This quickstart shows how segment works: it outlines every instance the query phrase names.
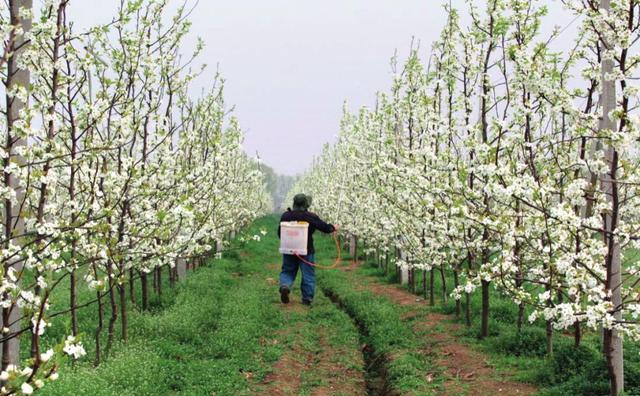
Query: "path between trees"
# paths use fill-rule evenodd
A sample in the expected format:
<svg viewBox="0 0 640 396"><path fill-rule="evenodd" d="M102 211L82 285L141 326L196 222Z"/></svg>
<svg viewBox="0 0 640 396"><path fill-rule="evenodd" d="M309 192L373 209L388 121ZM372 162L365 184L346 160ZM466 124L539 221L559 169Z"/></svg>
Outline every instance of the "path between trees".
<svg viewBox="0 0 640 396"><path fill-rule="evenodd" d="M281 306L284 319L288 324L278 335L274 342L287 342L289 347L274 365L271 373L266 376L257 387L256 393L279 396L307 394L316 396L335 395L366 395L366 386L362 368L364 364L359 348L357 329L353 325L348 316L337 309L326 297L318 295L314 307L310 309L294 299L287 305ZM267 278L266 282L276 287L277 281L273 278ZM277 267L269 264L270 269Z"/></svg>
<svg viewBox="0 0 640 396"><path fill-rule="evenodd" d="M368 290L391 301L406 310L402 317L417 337L421 337L423 347L421 353L428 355L438 369L425 373L427 381L441 382L441 386L434 386L433 395L530 395L537 391L533 385L513 381L508 378L508 373L499 373L492 366L487 355L473 349L456 338L461 326L452 322L452 316L434 312L425 312L425 301L396 285L382 283L378 278L360 274L353 263L347 263L339 269L344 272L360 290ZM337 358L350 354L350 364L358 364L364 368L364 359L361 353L367 345L360 345L359 351L329 345L325 336L336 329L326 328L318 329L314 345L304 341L309 338L304 331L314 331L312 311L332 309L326 305L332 303L325 297L320 295L311 309L303 306L296 300L289 305L281 307L287 320L291 325L279 336L293 339L292 345L274 366L272 372L262 382L260 389L274 395L295 395L300 394L323 395L356 395L373 394L367 388L363 369L350 368ZM269 264L267 269L275 275L266 281L277 287L278 264ZM313 381L318 381L318 386L313 386Z"/></svg>
<svg viewBox="0 0 640 396"><path fill-rule="evenodd" d="M501 377L490 364L487 356L458 341L455 335L459 330L459 325L451 323L451 316L433 312L424 315L411 311L402 318L413 323L413 329L416 335L423 335L426 348L423 352L434 356L437 365L443 369L444 381L442 395L458 395L462 394L477 395L530 395L536 393L536 388L530 384L518 383ZM394 285L381 284L370 278L369 289L376 294L389 298L400 306L411 307L424 307L424 300ZM435 376L434 372L426 375Z"/></svg>

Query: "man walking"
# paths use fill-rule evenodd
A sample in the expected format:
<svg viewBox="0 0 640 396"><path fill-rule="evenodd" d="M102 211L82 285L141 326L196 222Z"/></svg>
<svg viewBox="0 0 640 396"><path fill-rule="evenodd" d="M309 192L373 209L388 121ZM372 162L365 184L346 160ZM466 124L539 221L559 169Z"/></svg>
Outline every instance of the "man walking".
<svg viewBox="0 0 640 396"><path fill-rule="evenodd" d="M281 302L285 304L289 303L289 294L299 268L302 274L301 286L302 296L302 303L309 306L313 300L315 292L315 267L305 262L315 263L315 253L313 241L313 233L317 230L327 234L336 231L336 227L321 220L317 214L308 211L311 204L311 197L304 194L298 194L294 197L292 209L288 209L281 217L281 222L296 221L308 223L307 256L300 256L284 254L283 257L282 270L280 274L280 290ZM278 237L280 237L280 226L278 226Z"/></svg>

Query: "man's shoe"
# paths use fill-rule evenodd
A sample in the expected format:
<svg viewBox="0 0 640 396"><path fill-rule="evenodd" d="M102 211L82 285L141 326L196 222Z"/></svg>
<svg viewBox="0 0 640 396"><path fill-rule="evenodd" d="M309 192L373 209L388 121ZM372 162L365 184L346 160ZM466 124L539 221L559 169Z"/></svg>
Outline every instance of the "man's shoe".
<svg viewBox="0 0 640 396"><path fill-rule="evenodd" d="M310 306L311 304L311 300L303 299L302 302L303 305Z"/></svg>
<svg viewBox="0 0 640 396"><path fill-rule="evenodd" d="M284 286L282 287L280 287L280 292L281 302L284 304L288 304L290 300L289 299L289 295L290 291L288 287Z"/></svg>

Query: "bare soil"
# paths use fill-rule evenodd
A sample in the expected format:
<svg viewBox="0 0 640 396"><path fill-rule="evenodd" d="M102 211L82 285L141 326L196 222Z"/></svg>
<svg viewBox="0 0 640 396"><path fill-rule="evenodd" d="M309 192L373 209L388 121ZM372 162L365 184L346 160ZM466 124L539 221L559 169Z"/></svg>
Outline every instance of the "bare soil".
<svg viewBox="0 0 640 396"><path fill-rule="evenodd" d="M271 264L266 264L266 268L270 270L280 270L281 268L281 264L277 263L269 263Z"/></svg>
<svg viewBox="0 0 640 396"><path fill-rule="evenodd" d="M409 310L402 319L409 320L414 320L414 331L418 334L427 334L429 338L428 346L423 352L435 355L435 363L442 368L445 377L440 394L445 395L530 395L536 393L536 388L530 384L516 382L500 376L490 364L487 356L459 342L455 335L459 330L460 326L451 322L452 316L436 313L422 314L422 318L417 318L417 313ZM376 294L387 297L399 305L407 307L424 305L424 300L394 285L376 283L372 282L369 288ZM427 373L428 378L432 379L439 373Z"/></svg>
<svg viewBox="0 0 640 396"><path fill-rule="evenodd" d="M304 315L310 309L292 297L290 304L280 305L287 319L292 315L296 315L296 320L290 320L291 325L278 335L278 340L293 337L293 341L273 367L273 371L265 377L256 390L256 394L281 396L290 395L297 395L307 392L313 396L346 395L364 396L366 392L366 386L363 372L353 367L362 367L365 362L357 361L349 365L344 363L354 359L344 359L345 356L359 356L359 351L333 347L328 341L325 335L327 329L315 329L320 335L317 345L309 346L304 343L303 331L309 331L300 315ZM267 278L266 283L273 284L273 279Z"/></svg>
<svg viewBox="0 0 640 396"><path fill-rule="evenodd" d="M297 360L296 352L301 352L293 349L283 354L279 360L273 367L273 372L266 376L261 385L265 385L264 390L265 394L269 394L278 396L293 395L298 395L301 383L301 374L305 367L305 363Z"/></svg>
<svg viewBox="0 0 640 396"><path fill-rule="evenodd" d="M266 376L261 384L259 394L282 396L289 395L300 395L302 389L305 376L312 376L323 380L311 388L310 394L316 396L343 395L351 395L362 396L366 394L366 389L364 377L361 371L346 366L338 360L345 351L333 348L321 340L322 352L314 353L307 350L298 342L294 343L293 347L285 352L273 368L273 372Z"/></svg>

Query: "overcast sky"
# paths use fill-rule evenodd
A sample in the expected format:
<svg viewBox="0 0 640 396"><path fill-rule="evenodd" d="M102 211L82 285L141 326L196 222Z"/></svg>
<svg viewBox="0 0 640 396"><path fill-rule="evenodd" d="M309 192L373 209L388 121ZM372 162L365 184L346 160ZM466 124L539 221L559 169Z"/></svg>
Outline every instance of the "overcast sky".
<svg viewBox="0 0 640 396"><path fill-rule="evenodd" d="M205 86L218 66L227 82L225 96L227 103L235 105L235 113L246 133L244 148L253 157L257 151L263 161L280 173L291 175L302 172L321 151L323 144L333 142L338 131L343 103L346 99L353 110L363 105L372 105L376 91L388 89L391 79L390 59L397 48L402 59L407 54L413 37L420 42L424 59L447 19L439 0L201 0L191 18L193 23L192 32L185 45L185 52L189 51L198 36L207 44L199 62L209 64L208 73L197 82L201 86ZM81 27L108 21L115 12L120 0L77 0L71 2L71 17ZM569 21L555 18L554 23L565 24ZM454 6L463 4L463 0L453 0ZM183 0L172 0L177 5Z"/></svg>

